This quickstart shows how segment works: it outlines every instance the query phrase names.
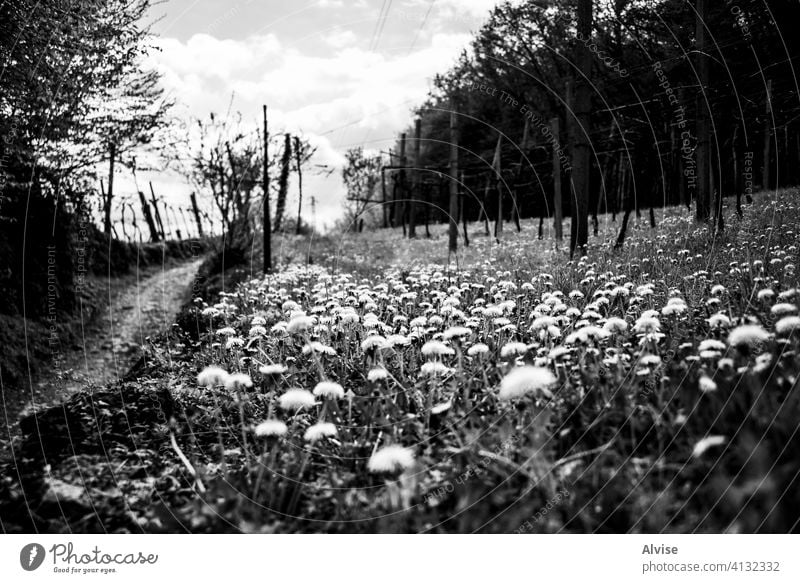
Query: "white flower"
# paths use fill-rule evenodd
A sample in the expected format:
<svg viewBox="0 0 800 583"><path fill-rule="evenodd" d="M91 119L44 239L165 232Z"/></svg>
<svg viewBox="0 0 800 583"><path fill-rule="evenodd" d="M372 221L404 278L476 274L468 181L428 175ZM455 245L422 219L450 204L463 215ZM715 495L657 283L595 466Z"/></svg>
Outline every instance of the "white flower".
<svg viewBox="0 0 800 583"><path fill-rule="evenodd" d="M759 325L748 324L740 326L731 331L728 337L728 343L732 346L738 347L744 345L750 346L767 341L770 335Z"/></svg>
<svg viewBox="0 0 800 583"><path fill-rule="evenodd" d="M312 393L304 389L289 389L284 394L279 397L279 406L285 410L300 410L304 408L309 408L314 406L316 402Z"/></svg>
<svg viewBox="0 0 800 583"><path fill-rule="evenodd" d="M782 316L786 315L793 314L797 311L797 307L793 304L782 302L784 303L778 303L772 306L771 310L771 314L777 316Z"/></svg>
<svg viewBox="0 0 800 583"><path fill-rule="evenodd" d="M704 375L699 378L698 385L701 391L705 393L712 392L717 389L717 384L709 377Z"/></svg>
<svg viewBox="0 0 800 583"><path fill-rule="evenodd" d="M284 436L287 432L287 428L286 424L279 420L271 419L258 424L255 428L255 433L257 437Z"/></svg>
<svg viewBox="0 0 800 583"><path fill-rule="evenodd" d="M321 381L314 387L313 394L317 396L330 399L343 398L345 393L343 387L338 383L330 381Z"/></svg>
<svg viewBox="0 0 800 583"><path fill-rule="evenodd" d="M443 336L444 340L449 340L453 338L460 338L465 336L469 336L472 332L470 328L463 326L453 326L444 331Z"/></svg>
<svg viewBox="0 0 800 583"><path fill-rule="evenodd" d="M510 342L501 347L501 357L505 358L523 355L528 351L528 347L526 344L519 342Z"/></svg>
<svg viewBox="0 0 800 583"><path fill-rule="evenodd" d="M398 334L393 334L386 338L388 345L393 347L398 346L407 346L410 342L406 336Z"/></svg>
<svg viewBox="0 0 800 583"><path fill-rule="evenodd" d="M240 347L244 345L244 340L240 337L236 336L232 336L227 339L226 344L226 349L231 349L235 347Z"/></svg>
<svg viewBox="0 0 800 583"><path fill-rule="evenodd" d="M236 332L234 328L230 327L223 327L216 331L217 335L221 335L226 336L234 335Z"/></svg>
<svg viewBox="0 0 800 583"><path fill-rule="evenodd" d="M370 370L368 373L367 377L370 382L375 382L386 379L388 376L388 371L382 367L378 367Z"/></svg>
<svg viewBox="0 0 800 583"><path fill-rule="evenodd" d="M421 366L420 371L423 375L431 376L439 374L446 374L451 371L451 369L438 361L430 361L425 363Z"/></svg>
<svg viewBox="0 0 800 583"><path fill-rule="evenodd" d="M427 356L450 355L454 354L454 350L442 342L434 340L431 340L423 345L421 349L422 354Z"/></svg>
<svg viewBox="0 0 800 583"><path fill-rule="evenodd" d="M388 342L383 336L377 335L368 336L368 337L362 341L361 346L362 351L367 352L371 350L381 349L389 346Z"/></svg>
<svg viewBox="0 0 800 583"><path fill-rule="evenodd" d="M264 326L257 325L251 327L249 331L249 336L252 337L264 336L268 333Z"/></svg>
<svg viewBox="0 0 800 583"><path fill-rule="evenodd" d="M230 374L225 383L226 389L233 390L242 387L251 388L253 385L252 381L249 375L241 373Z"/></svg>
<svg viewBox="0 0 800 583"><path fill-rule="evenodd" d="M384 447L375 452L368 461L367 467L370 472L377 473L390 473L403 471L412 467L414 463L414 454L412 450L399 445L393 444Z"/></svg>
<svg viewBox="0 0 800 583"><path fill-rule="evenodd" d="M603 329L596 326L588 325L580 328L576 331L568 335L565 341L568 344L582 343L587 344L591 341L598 341L606 337L610 334Z"/></svg>
<svg viewBox="0 0 800 583"><path fill-rule="evenodd" d="M335 357L336 353L335 349L320 342L316 341L311 341L311 342L303 346L302 351L303 354L310 354L312 351L318 353L324 354Z"/></svg>
<svg viewBox="0 0 800 583"><path fill-rule="evenodd" d="M758 292L757 297L759 301L765 301L770 299L774 297L775 295L774 291L770 289L763 289Z"/></svg>
<svg viewBox="0 0 800 583"><path fill-rule="evenodd" d="M717 328L726 327L730 326L731 322L729 318L726 314L720 312L720 313L715 314L708 318L707 321L709 325L712 329Z"/></svg>
<svg viewBox="0 0 800 583"><path fill-rule="evenodd" d="M637 320L633 328L634 332L649 333L658 332L660 329L660 323L658 319L650 316L642 315Z"/></svg>
<svg viewBox="0 0 800 583"><path fill-rule="evenodd" d="M299 315L291 318L285 329L290 333L295 333L295 334L303 332L310 328L314 325L314 321L313 317L304 315Z"/></svg>
<svg viewBox="0 0 800 583"><path fill-rule="evenodd" d="M788 316L781 319L775 324L775 328L777 333L782 335L786 335L790 334L794 331L800 329L800 316Z"/></svg>
<svg viewBox="0 0 800 583"><path fill-rule="evenodd" d="M309 442L314 443L324 438L333 437L337 436L337 430L334 424L327 422L320 422L309 427L304 434L304 439Z"/></svg>
<svg viewBox="0 0 800 583"><path fill-rule="evenodd" d="M198 374L197 381L200 386L206 386L211 387L221 385L225 385L229 376L228 372L219 367L214 366L210 366L205 368Z"/></svg>
<svg viewBox="0 0 800 583"><path fill-rule="evenodd" d="M267 364L269 365L264 365L259 368L259 372L266 375L276 375L285 373L288 370L286 366L282 364Z"/></svg>
<svg viewBox="0 0 800 583"><path fill-rule="evenodd" d="M710 448L722 445L727 442L727 438L725 436L717 435L712 436L708 436L696 443L693 449L692 457L699 458L706 451Z"/></svg>
<svg viewBox="0 0 800 583"><path fill-rule="evenodd" d="M661 362L661 358L657 355L652 354L648 354L643 356L639 359L639 363L644 366L650 367L654 366L658 366Z"/></svg>
<svg viewBox="0 0 800 583"><path fill-rule="evenodd" d="M626 331L628 327L628 323L624 319L616 317L609 317L603 325L603 329L609 333L622 332Z"/></svg>
<svg viewBox="0 0 800 583"><path fill-rule="evenodd" d="M469 347L467 351L468 356L476 356L481 354L485 354L489 352L489 347L485 344L481 343L477 343Z"/></svg>
<svg viewBox="0 0 800 583"><path fill-rule="evenodd" d="M538 393L547 396L553 396L549 388L557 382L555 375L548 369L543 367L527 366L521 366L513 369L501 380L498 396L502 400L509 400L522 397L531 393Z"/></svg>
<svg viewBox="0 0 800 583"><path fill-rule="evenodd" d="M723 351L726 349L726 345L722 342L718 340L714 339L707 339L700 342L698 349L700 351Z"/></svg>

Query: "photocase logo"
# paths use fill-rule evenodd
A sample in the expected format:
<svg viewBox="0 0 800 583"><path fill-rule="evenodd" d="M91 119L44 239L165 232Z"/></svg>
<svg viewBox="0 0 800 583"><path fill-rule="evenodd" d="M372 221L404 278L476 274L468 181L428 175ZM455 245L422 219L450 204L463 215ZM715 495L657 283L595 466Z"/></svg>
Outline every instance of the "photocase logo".
<svg viewBox="0 0 800 583"><path fill-rule="evenodd" d="M45 558L46 552L43 546L37 543L30 543L23 547L20 553L20 563L23 569L27 571L33 571L40 567Z"/></svg>

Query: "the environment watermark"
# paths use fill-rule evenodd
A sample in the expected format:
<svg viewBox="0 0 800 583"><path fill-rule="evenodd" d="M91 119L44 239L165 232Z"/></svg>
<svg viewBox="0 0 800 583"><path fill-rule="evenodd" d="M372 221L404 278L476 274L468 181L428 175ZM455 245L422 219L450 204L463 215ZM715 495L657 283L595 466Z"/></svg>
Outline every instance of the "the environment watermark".
<svg viewBox="0 0 800 583"><path fill-rule="evenodd" d="M550 124L529 105L521 101L506 91L486 83L477 83L473 81L466 81L465 90L480 92L499 99L501 103L514 108L543 136L545 140L555 151L563 171L567 173L571 172L571 162L564 149L558 136L553 134Z"/></svg>

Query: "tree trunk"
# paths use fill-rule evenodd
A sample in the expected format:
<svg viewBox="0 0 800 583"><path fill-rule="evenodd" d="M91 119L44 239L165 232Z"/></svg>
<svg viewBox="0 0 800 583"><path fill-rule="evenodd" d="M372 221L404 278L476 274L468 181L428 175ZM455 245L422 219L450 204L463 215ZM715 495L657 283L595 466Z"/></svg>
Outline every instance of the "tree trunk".
<svg viewBox="0 0 800 583"><path fill-rule="evenodd" d="M408 238L416 238L417 201L421 187L421 118L415 119L414 160L414 170L412 191L410 197L409 225L408 234Z"/></svg>
<svg viewBox="0 0 800 583"><path fill-rule="evenodd" d="M697 133L696 158L696 219L699 223L708 221L710 213L709 178L709 113L707 104L709 85L709 70L706 41L707 0L696 0L696 35L697 65L700 87L696 97Z"/></svg>
<svg viewBox="0 0 800 583"><path fill-rule="evenodd" d="M553 117L550 122L551 128L551 133L554 139L552 157L553 188L554 186L553 206L554 228L556 240L560 242L563 238L563 220L562 215L563 211L562 196L561 171L561 166L558 153L558 145L561 143L560 138L560 126L558 117Z"/></svg>
<svg viewBox="0 0 800 583"><path fill-rule="evenodd" d="M286 201L288 190L292 143L290 133L285 133L284 148L281 163L281 172L279 176L279 186L278 196L276 204L276 211L274 227L274 231L280 231L282 224L282 219L285 211Z"/></svg>
<svg viewBox="0 0 800 583"><path fill-rule="evenodd" d="M116 146L114 142L109 143L109 168L108 189L105 197L104 198L104 233L107 237L111 237L111 206L113 198L114 164L115 166Z"/></svg>
<svg viewBox="0 0 800 583"><path fill-rule="evenodd" d="M459 189L458 179L459 175L458 165L459 161L458 143L459 143L457 112L455 110L455 102L451 102L450 125L449 179L449 234L448 249L451 254L457 252L458 238Z"/></svg>
<svg viewBox="0 0 800 583"><path fill-rule="evenodd" d="M573 152L572 187L573 197L570 248L570 257L574 257L576 252L585 255L588 242L588 210L590 187L591 157L591 145L589 141L591 98L591 88L589 82L591 73L592 55L587 45L579 42L576 46L576 60L579 69L576 77L575 94L575 123L571 124ZM592 35L592 0L578 0L577 29L587 40Z"/></svg>
<svg viewBox="0 0 800 583"><path fill-rule="evenodd" d="M263 273L269 273L272 268L271 243L271 224L269 195L268 139L269 141L267 110L267 105L263 105L263 161L262 178L263 200L263 217L262 221L263 237Z"/></svg>

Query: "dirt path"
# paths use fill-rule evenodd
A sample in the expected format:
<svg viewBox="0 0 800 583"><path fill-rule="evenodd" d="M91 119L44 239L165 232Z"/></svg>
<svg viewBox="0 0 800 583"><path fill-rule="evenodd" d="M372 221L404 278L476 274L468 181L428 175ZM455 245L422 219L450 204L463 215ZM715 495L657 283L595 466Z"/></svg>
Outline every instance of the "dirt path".
<svg viewBox="0 0 800 583"><path fill-rule="evenodd" d="M81 330L76 330L76 336L83 340L64 353L60 366L54 368L54 375L41 379L37 383L44 397L49 394L58 399L88 386L108 384L122 377L139 356L146 337L151 336L169 327L183 302L188 299L189 289L202 258L173 266L166 266L138 275L125 285L107 288L111 297L107 308Z"/></svg>

